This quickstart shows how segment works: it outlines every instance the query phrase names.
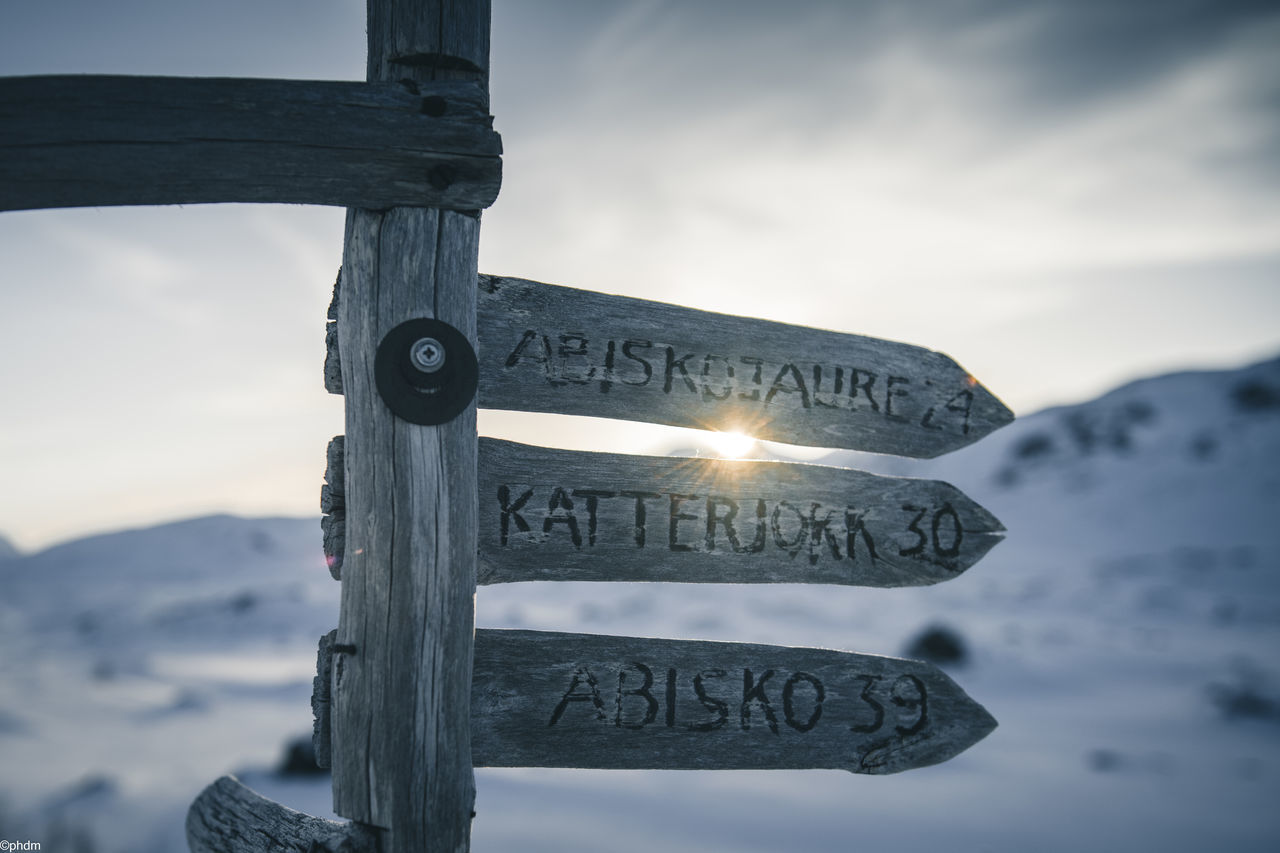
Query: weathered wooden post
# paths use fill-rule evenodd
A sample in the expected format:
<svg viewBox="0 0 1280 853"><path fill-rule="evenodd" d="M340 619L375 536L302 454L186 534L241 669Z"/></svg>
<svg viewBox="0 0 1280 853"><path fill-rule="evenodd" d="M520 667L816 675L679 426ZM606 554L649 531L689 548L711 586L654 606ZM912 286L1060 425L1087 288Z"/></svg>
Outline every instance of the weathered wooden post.
<svg viewBox="0 0 1280 853"><path fill-rule="evenodd" d="M343 816L381 829L382 851L467 851L475 791L469 738L476 552L475 316L479 212L397 207L386 210L349 209L337 321L346 411L345 456L346 532L340 621L334 649L332 689L332 756L334 809ZM490 0L368 0L368 80L397 83L414 92L419 84L442 80L471 80L487 94ZM423 111L448 111L448 102L426 98ZM454 177L444 168L430 178L446 186Z"/></svg>
<svg viewBox="0 0 1280 853"><path fill-rule="evenodd" d="M479 210L493 202L500 182L500 143L488 114L489 0L368 0L369 63L365 83L75 75L0 79L0 210L92 205L281 202L348 206L342 299L333 342L341 336L345 357L340 374L327 369L325 381L346 391L346 441L334 445L330 460L326 549L345 558L340 628L322 644L322 673L332 673L317 689L316 708L332 731L335 810L355 823L327 822L282 808L225 777L209 786L188 810L188 840L194 851L377 847L384 851L466 851L474 794L469 730L476 550L476 293Z"/></svg>

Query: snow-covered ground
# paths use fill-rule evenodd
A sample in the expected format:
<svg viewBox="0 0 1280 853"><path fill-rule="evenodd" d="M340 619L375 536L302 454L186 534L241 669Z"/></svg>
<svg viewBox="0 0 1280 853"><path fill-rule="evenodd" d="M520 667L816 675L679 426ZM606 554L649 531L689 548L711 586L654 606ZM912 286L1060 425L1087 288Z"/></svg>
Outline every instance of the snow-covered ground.
<svg viewBox="0 0 1280 853"><path fill-rule="evenodd" d="M890 777L863 777L836 771L658 771L480 770L473 848L479 851L911 851L943 846L951 851L1273 851L1280 842L1280 514L1280 360L1233 372L1182 374L1134 383L1089 404L1032 414L968 449L925 464L842 452L822 461L949 480L996 514L1009 528L1008 540L959 578L927 589L872 590L847 587L525 584L479 590L478 625L821 646L896 655L927 625L946 625L965 638L970 660L949 672L1001 722L994 734L951 762ZM31 556L0 556L0 838L41 840L48 852L92 838L94 851L180 851L185 808L203 786L226 771L285 804L328 817L328 779L274 774L287 740L308 734L315 641L336 623L338 586L323 567L316 520L213 518L78 540Z"/></svg>

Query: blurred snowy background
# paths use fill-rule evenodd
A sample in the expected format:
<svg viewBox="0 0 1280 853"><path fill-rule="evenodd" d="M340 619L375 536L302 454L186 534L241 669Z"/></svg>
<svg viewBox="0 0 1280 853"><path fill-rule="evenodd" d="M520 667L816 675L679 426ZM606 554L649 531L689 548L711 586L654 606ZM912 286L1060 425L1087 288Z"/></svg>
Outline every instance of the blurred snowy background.
<svg viewBox="0 0 1280 853"><path fill-rule="evenodd" d="M1280 359L1237 371L1177 374L1131 384L1090 403L1032 414L966 450L926 464L840 452L820 461L945 478L993 511L1009 528L1008 540L967 573L935 588L890 590L832 587L526 583L478 590L477 622L484 626L809 645L900 656L926 630L939 627L960 642L962 654L942 664L1001 724L988 738L947 764L888 777L860 777L838 771L743 771L739 772L479 770L474 845L476 851L808 851L1041 850L1273 851L1280 842L1280 815L1274 807L1280 767ZM319 555L319 521L218 516L79 540L0 561L0 798L0 836L44 840L46 850L165 851L183 849L182 818L198 790L222 773L237 772L248 785L295 808L328 816L330 781L287 752L310 731L309 698L317 638L335 625L338 591Z"/></svg>

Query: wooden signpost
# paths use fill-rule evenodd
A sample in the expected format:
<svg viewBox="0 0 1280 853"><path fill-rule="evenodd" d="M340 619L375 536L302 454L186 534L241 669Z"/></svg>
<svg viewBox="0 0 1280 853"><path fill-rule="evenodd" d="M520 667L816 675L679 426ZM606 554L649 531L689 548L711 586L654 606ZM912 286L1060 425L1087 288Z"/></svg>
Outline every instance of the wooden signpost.
<svg viewBox="0 0 1280 853"><path fill-rule="evenodd" d="M1004 529L994 517L950 485L936 481L878 476L860 471L794 463L626 455L556 450L482 438L479 447L479 583L540 580L701 582L708 583L824 583L882 587L925 585L956 577L1002 539Z"/></svg>
<svg viewBox="0 0 1280 853"><path fill-rule="evenodd" d="M333 768L334 809L351 823L323 821L273 804L228 777L211 784L190 807L187 826L192 851L342 850L411 853L468 850L476 766L652 768L840 768L863 773L889 773L944 761L986 736L996 721L930 664L828 650L473 628L476 583L558 580L848 584L887 587L938 583L961 574L1001 539L997 519L948 484L801 464L660 458L553 450L476 437L475 405L738 431L790 443L929 457L966 445L1012 420L1010 411L950 358L920 347L477 273L479 209L493 203L500 179L500 143L488 114L489 0L368 0L369 61L367 83L100 77L32 77L0 81L0 210L88 205L263 201L348 205L343 265L327 337L326 387L346 397L346 433L331 443L322 498L325 554L342 587L339 628L321 640L315 698L317 756Z"/></svg>
<svg viewBox="0 0 1280 853"><path fill-rule="evenodd" d="M727 769L830 768L870 774L886 774L946 761L994 730L996 721L937 668L927 663L819 649L505 630L477 630L472 698L473 758L477 766L535 766L622 769Z"/></svg>
<svg viewBox="0 0 1280 853"><path fill-rule="evenodd" d="M518 279L481 275L478 280L479 399L483 408L594 416L743 433L793 444L857 449L926 459L968 445L1014 419L1011 411L948 356L916 346L857 335L703 311L668 304ZM326 388L342 394L341 349L335 333L327 338Z"/></svg>
<svg viewBox="0 0 1280 853"><path fill-rule="evenodd" d="M927 458L964 446L1013 420L1012 412L949 357L920 347L860 336L704 311L511 278L482 276L479 283L478 334L481 346L481 405L485 407L594 416L729 431L800 445L846 448Z"/></svg>

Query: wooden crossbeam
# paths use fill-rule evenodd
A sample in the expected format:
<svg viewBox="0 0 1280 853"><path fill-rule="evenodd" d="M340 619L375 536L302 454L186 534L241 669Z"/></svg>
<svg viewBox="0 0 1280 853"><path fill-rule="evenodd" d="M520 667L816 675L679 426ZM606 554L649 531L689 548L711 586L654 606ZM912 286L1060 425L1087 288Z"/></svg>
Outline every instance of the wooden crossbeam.
<svg viewBox="0 0 1280 853"><path fill-rule="evenodd" d="M93 206L245 202L317 204L377 209L403 206L475 211L493 204L501 182L501 138L492 130L485 87L474 81L339 82L206 78L67 75L0 78L0 210Z"/></svg>

